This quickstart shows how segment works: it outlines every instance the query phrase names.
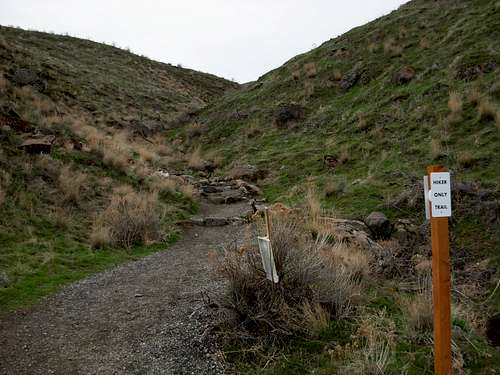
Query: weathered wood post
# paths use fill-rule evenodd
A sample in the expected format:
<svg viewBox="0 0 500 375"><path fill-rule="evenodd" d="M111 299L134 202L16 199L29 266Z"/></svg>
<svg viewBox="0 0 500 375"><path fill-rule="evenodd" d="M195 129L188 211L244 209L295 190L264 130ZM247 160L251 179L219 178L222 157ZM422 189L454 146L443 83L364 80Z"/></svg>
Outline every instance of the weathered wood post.
<svg viewBox="0 0 500 375"><path fill-rule="evenodd" d="M427 202L429 202L429 213L431 224L432 258L432 270L434 321L434 363L436 375L452 375L451 342L451 309L449 241L448 218L451 214L451 199L450 176L443 166L429 166L427 170L428 174L428 185L430 189Z"/></svg>

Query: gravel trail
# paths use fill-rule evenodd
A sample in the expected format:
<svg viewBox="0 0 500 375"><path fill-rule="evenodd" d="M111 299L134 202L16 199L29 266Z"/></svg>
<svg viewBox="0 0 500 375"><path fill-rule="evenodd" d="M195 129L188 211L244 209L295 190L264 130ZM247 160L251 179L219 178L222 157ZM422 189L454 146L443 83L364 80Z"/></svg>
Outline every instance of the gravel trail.
<svg viewBox="0 0 500 375"><path fill-rule="evenodd" d="M246 228L242 224L217 227L188 227L179 241L166 250L93 276L71 285L55 295L47 298L27 311L15 313L0 321L0 374L224 374L226 370L217 348L207 338L207 330L215 312L205 303L203 297L206 293L218 295L222 292L222 282L214 278L210 271L208 252L238 237ZM233 216L241 214L248 206L247 202L229 205L202 205L202 215Z"/></svg>

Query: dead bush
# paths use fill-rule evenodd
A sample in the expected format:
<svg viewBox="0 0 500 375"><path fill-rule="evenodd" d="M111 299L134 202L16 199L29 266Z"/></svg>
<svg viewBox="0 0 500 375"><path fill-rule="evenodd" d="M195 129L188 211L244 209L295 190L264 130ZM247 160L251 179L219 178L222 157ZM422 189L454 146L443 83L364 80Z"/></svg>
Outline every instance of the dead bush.
<svg viewBox="0 0 500 375"><path fill-rule="evenodd" d="M116 191L112 197L109 206L99 215L94 224L94 228L93 233L102 235L107 230L109 233L110 244L115 245L129 247L135 244L146 243L156 241L161 238L159 205L158 198L156 193L137 193L127 189L124 191Z"/></svg>
<svg viewBox="0 0 500 375"><path fill-rule="evenodd" d="M321 254L328 241L322 236L313 241L310 236L304 236L305 231L301 224L290 217L283 217L278 220L273 220L271 242L279 282L275 284L266 279L258 249L257 247L249 247L242 253L235 247L226 249L223 258L219 260L217 270L229 283L229 305L237 314L243 327L259 335L287 335L297 332L309 331L311 320L316 328L333 318L339 319L350 315L352 298L359 284L350 272L345 268L336 264Z"/></svg>
<svg viewBox="0 0 500 375"><path fill-rule="evenodd" d="M82 187L84 186L87 176L83 173L73 171L69 166L62 167L62 169L58 179L60 188L64 195L65 201L71 202L78 203L80 199Z"/></svg>

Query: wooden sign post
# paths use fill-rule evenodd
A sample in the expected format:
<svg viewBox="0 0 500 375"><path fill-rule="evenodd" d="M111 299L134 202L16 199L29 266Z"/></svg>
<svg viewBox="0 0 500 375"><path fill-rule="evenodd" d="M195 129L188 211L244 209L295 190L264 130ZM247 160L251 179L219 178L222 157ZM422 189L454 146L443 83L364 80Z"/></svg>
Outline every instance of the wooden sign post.
<svg viewBox="0 0 500 375"><path fill-rule="evenodd" d="M450 177L443 166L430 166L426 169L428 173L429 201L429 209L431 225L432 255L432 270L434 321L434 366L436 375L452 375L451 347L451 310L450 277L449 242L448 219L451 214L451 200Z"/></svg>

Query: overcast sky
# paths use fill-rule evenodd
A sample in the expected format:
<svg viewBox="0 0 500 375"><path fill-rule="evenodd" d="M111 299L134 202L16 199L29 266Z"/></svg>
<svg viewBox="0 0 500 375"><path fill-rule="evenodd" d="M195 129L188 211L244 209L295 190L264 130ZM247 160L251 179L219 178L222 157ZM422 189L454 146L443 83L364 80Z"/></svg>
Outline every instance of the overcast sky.
<svg viewBox="0 0 500 375"><path fill-rule="evenodd" d="M0 24L59 33L64 33L100 42L113 43L121 47L129 47L133 52L145 55L153 59L215 74L241 83L253 80L270 70L279 66L295 55L305 52L327 40L398 8L406 0L240 0L22 0L0 0Z"/></svg>

